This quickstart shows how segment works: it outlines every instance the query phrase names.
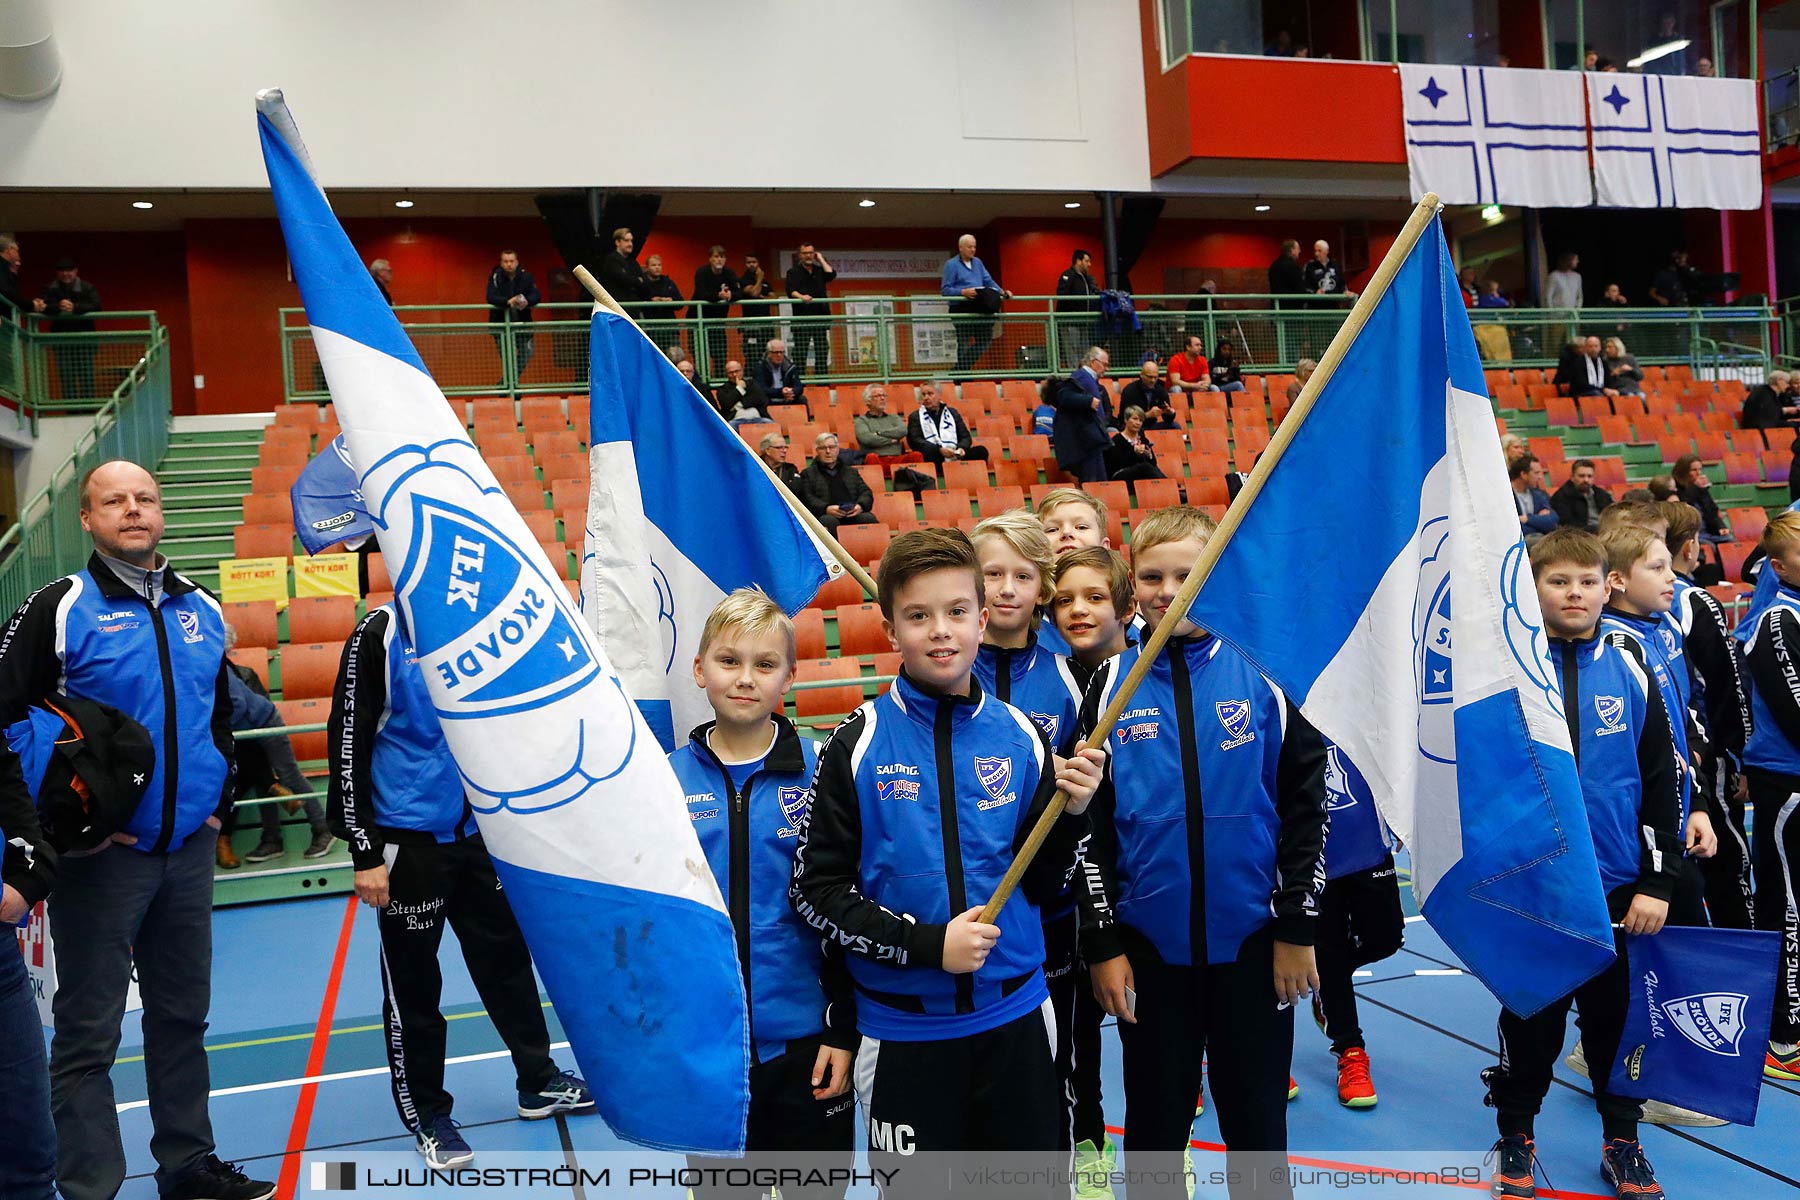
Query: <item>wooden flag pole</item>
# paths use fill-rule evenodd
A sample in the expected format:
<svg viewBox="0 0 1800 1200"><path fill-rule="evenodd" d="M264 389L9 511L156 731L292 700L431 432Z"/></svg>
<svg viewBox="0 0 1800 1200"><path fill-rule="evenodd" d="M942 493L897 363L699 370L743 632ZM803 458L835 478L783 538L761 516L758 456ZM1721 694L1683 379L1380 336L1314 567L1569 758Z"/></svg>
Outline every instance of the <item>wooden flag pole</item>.
<svg viewBox="0 0 1800 1200"><path fill-rule="evenodd" d="M1178 623L1186 616L1199 592L1272 470L1293 440L1317 398L1378 305L1404 261L1435 218L1440 207L1437 195L1428 192L1419 203L1331 342L1319 364L1196 561L1194 567L1142 649L1132 669L1117 688L1113 698L1080 748L1101 748ZM981 915L983 923L994 922L1065 807L1068 796L1059 790L1028 836Z"/></svg>
<svg viewBox="0 0 1800 1200"><path fill-rule="evenodd" d="M863 566L855 560L777 477L757 453L751 456L775 485L777 492L823 547L827 549L842 567L863 589L870 600L878 596L876 585ZM603 285L583 265L577 265L572 272L599 304L623 317L642 333L634 318L614 299Z"/></svg>

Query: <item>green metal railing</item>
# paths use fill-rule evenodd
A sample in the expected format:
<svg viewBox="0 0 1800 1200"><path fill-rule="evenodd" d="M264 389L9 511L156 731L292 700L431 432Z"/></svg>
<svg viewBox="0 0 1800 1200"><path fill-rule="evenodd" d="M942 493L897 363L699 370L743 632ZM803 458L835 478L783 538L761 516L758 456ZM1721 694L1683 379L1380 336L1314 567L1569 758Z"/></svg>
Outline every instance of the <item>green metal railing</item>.
<svg viewBox="0 0 1800 1200"><path fill-rule="evenodd" d="M1189 333L1202 337L1209 357L1221 342L1230 340L1245 371L1290 372L1301 358L1319 358L1348 313L1348 299L1258 295L1135 295L1138 330L1104 329L1099 314L1054 296L1014 296L1000 314L965 316L947 311L951 302L940 296L847 297L830 299L830 316L784 316L784 302L754 301L723 317L689 316L687 302L639 303L632 310L648 336L676 356L690 356L703 380L722 381L727 361L757 362L769 341L780 337L810 383L847 384L952 376L959 379L1040 379L1071 370L1089 343L1109 348L1116 373L1129 373L1148 351L1166 357L1181 349ZM396 310L414 344L447 396L580 392L587 387L588 304L540 304L534 322L488 323L486 306L404 307ZM1761 348L1765 356L1776 350L1774 316L1768 308L1473 310L1484 359L1497 366L1553 366L1566 339L1577 334L1618 335L1644 364L1696 361L1703 339ZM302 309L280 310L285 396L290 401L321 402L330 398Z"/></svg>
<svg viewBox="0 0 1800 1200"><path fill-rule="evenodd" d="M22 324L13 320L0 321L0 397L18 406L34 424L40 416L97 412L106 406L158 338L160 326L153 311L94 312L94 331L57 332L46 317L25 313Z"/></svg>
<svg viewBox="0 0 1800 1200"><path fill-rule="evenodd" d="M171 401L167 328L153 325L143 353L100 405L92 426L81 435L68 457L54 470L48 483L22 505L19 522L0 536L0 611L11 613L42 583L80 568L92 547L80 524L77 488L82 477L94 465L116 458L130 459L154 471L168 449Z"/></svg>

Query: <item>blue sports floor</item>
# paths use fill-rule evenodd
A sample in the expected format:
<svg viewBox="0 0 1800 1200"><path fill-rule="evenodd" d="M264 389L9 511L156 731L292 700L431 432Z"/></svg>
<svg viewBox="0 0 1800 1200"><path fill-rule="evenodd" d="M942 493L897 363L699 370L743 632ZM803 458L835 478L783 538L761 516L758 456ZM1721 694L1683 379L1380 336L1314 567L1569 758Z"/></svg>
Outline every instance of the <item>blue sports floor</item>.
<svg viewBox="0 0 1800 1200"><path fill-rule="evenodd" d="M261 1178L281 1177L302 1195L312 1195L309 1165L374 1152L411 1152L390 1099L381 1041L378 942L373 914L343 896L221 909L215 915L215 978L210 1033L214 1124L220 1153ZM1369 1166L1423 1170L1448 1151L1456 1164L1476 1164L1495 1137L1491 1111L1483 1107L1479 1070L1495 1061L1495 1001L1474 978L1461 974L1430 927L1415 919L1407 925L1407 947L1357 982L1380 1104L1369 1111L1349 1111L1336 1104L1334 1062L1324 1040L1303 1013L1297 1032L1293 1071L1301 1090L1290 1109L1291 1160L1298 1169L1331 1172ZM596 1116L527 1123L514 1118L511 1066L480 1006L451 937L446 937L443 960L451 1062L445 1077L479 1166L504 1151L546 1151L586 1166L618 1161L594 1152L624 1149ZM1765 1082L1758 1126L1691 1130L1643 1126L1645 1147L1670 1197L1712 1196L1740 1200L1800 1192L1800 1085ZM1537 1127L1539 1156L1554 1188L1540 1186L1540 1196L1609 1196L1597 1172L1600 1129L1584 1081L1561 1065ZM129 1014L114 1076L131 1173L122 1195L137 1200L155 1197L137 1015ZM1484 1184L1344 1185L1342 1177L1309 1183L1302 1178L1300 1197L1352 1195L1463 1196L1485 1192ZM1211 1108L1193 1129L1200 1195L1224 1195L1204 1182L1206 1171L1224 1166ZM1109 1124L1123 1124L1117 1041L1108 1029L1103 1070Z"/></svg>

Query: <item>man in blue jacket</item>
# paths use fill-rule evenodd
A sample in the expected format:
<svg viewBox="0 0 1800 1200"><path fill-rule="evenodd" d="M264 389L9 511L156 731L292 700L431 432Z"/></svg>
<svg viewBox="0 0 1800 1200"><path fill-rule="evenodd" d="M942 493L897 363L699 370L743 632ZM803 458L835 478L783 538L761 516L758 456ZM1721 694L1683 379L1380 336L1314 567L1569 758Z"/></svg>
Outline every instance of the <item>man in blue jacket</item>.
<svg viewBox="0 0 1800 1200"><path fill-rule="evenodd" d="M1543 487L1544 473L1541 461L1527 452L1510 461L1508 471L1522 534L1529 544L1558 527L1559 519Z"/></svg>
<svg viewBox="0 0 1800 1200"><path fill-rule="evenodd" d="M522 269L517 253L510 249L502 252L498 264L490 274L486 288L486 301L490 308L490 322L500 326L492 334L499 350L505 324L510 323L523 327L513 335L517 375L512 381L502 380L502 385L517 382L517 376L523 375L534 353L534 343L529 324L533 319L532 309L541 301L541 295L530 273Z"/></svg>
<svg viewBox="0 0 1800 1200"><path fill-rule="evenodd" d="M1105 349L1094 345L1084 353L1081 366L1058 386L1056 393L1053 444L1058 466L1075 476L1078 483L1102 482L1107 479L1105 454L1110 442L1111 415L1110 398L1100 381L1109 370L1110 356Z"/></svg>
<svg viewBox="0 0 1800 1200"><path fill-rule="evenodd" d="M958 239L957 254L946 261L942 272L941 295L958 299L951 306L958 342L955 370L959 373L968 372L985 352L995 335L999 302L1012 294L1000 286L976 254L977 242L973 235L965 234Z"/></svg>
<svg viewBox="0 0 1800 1200"><path fill-rule="evenodd" d="M58 971L51 1056L51 1098L56 1127L58 1186L66 1200L112 1197L123 1183L126 1163L109 1072L121 1040L121 1022L134 961L140 985L157 1185L163 1200L258 1200L273 1194L275 1184L251 1179L216 1156L207 1104L211 1079L203 1040L210 1001L213 861L217 830L231 801L233 750L223 616L214 598L172 570L157 548L165 528L158 482L140 466L119 459L94 468L80 483L80 518L95 548L84 570L49 583L24 601L0 637L0 727L24 719L30 706L58 691L115 707L147 729L155 749L155 765L135 813L96 853L63 855L48 912Z"/></svg>

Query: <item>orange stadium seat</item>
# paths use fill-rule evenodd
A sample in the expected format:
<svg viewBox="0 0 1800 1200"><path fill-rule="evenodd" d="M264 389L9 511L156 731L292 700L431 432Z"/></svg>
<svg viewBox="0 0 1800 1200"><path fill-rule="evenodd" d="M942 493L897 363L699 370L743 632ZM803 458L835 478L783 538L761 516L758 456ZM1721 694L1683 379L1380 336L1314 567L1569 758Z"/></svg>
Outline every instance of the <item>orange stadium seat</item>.
<svg viewBox="0 0 1800 1200"><path fill-rule="evenodd" d="M889 651L893 648L882 626L882 615L878 606L872 602L848 606L840 606L836 611L839 654L847 658Z"/></svg>
<svg viewBox="0 0 1800 1200"><path fill-rule="evenodd" d="M330 712L330 699L328 695L322 698L285 699L274 704L284 725L302 725L328 722ZM326 760L329 755L327 730L314 732L291 734L290 740L296 759L303 764Z"/></svg>
<svg viewBox="0 0 1800 1200"><path fill-rule="evenodd" d="M274 425L279 426L297 426L311 431L320 423L321 412L320 405L304 403L289 403L282 405L274 410Z"/></svg>
<svg viewBox="0 0 1800 1200"><path fill-rule="evenodd" d="M222 605L223 619L234 630L237 643L240 647L274 648L279 643L277 610L274 600L228 602Z"/></svg>
<svg viewBox="0 0 1800 1200"><path fill-rule="evenodd" d="M269 685L270 672L269 667L270 649L260 646L240 646L231 650L227 656L232 663L253 670L266 690Z"/></svg>
<svg viewBox="0 0 1800 1200"><path fill-rule="evenodd" d="M1132 487L1134 494L1134 508L1150 510L1172 506L1180 503L1180 493L1179 482L1174 478L1140 480L1133 482Z"/></svg>
<svg viewBox="0 0 1800 1200"><path fill-rule="evenodd" d="M865 595L861 585L847 573L825 582L809 603L809 610L824 612L833 610L841 606L864 602ZM847 528L874 528L863 526L853 526Z"/></svg>
<svg viewBox="0 0 1800 1200"><path fill-rule="evenodd" d="M1766 510L1760 507L1739 507L1730 509L1725 514L1735 539L1742 541L1757 541L1768 524L1768 515Z"/></svg>
<svg viewBox="0 0 1800 1200"><path fill-rule="evenodd" d="M1014 485L1000 487L982 488L975 491L974 498L979 515L984 518L994 516L1012 509L1022 507L1025 502L1025 490L1021 487Z"/></svg>
<svg viewBox="0 0 1800 1200"><path fill-rule="evenodd" d="M849 554L859 562L871 561L879 558L884 552L892 536L890 529L884 524L842 525L837 531L838 542Z"/></svg>
<svg viewBox="0 0 1800 1200"><path fill-rule="evenodd" d="M802 719L822 716L845 715L855 710L864 700L861 683L851 683L844 686L800 689L795 692L795 716ZM807 682L836 679L855 680L860 678L860 665L855 659L837 658L816 658L797 663L796 682Z"/></svg>
<svg viewBox="0 0 1800 1200"><path fill-rule="evenodd" d="M259 524L255 525L241 525L234 532L234 553L236 558L270 557L278 556L292 558L293 525Z"/></svg>
<svg viewBox="0 0 1800 1200"><path fill-rule="evenodd" d="M874 496L873 512L881 523L891 529L901 527L901 522L910 522L917 519L917 512L913 496L907 492L877 492Z"/></svg>
<svg viewBox="0 0 1800 1200"><path fill-rule="evenodd" d="M289 643L314 643L341 642L347 640L356 624L357 600L348 596L311 596L294 598L287 607Z"/></svg>
<svg viewBox="0 0 1800 1200"><path fill-rule="evenodd" d="M953 527L956 521L970 514L970 493L961 488L924 492L921 498L924 520L932 524Z"/></svg>
<svg viewBox="0 0 1800 1200"><path fill-rule="evenodd" d="M943 481L946 488L961 489L971 492L988 486L989 478L987 462L978 461L947 461L942 464Z"/></svg>
<svg viewBox="0 0 1800 1200"><path fill-rule="evenodd" d="M534 479L529 481L523 480L501 480L502 489L509 500L521 511L533 509L541 509L545 507L545 497L543 484ZM561 503L561 497L557 497L557 503Z"/></svg>
<svg viewBox="0 0 1800 1200"><path fill-rule="evenodd" d="M281 691L284 699L290 700L331 696L338 674L344 642L326 643L291 643L282 650L280 656Z"/></svg>
<svg viewBox="0 0 1800 1200"><path fill-rule="evenodd" d="M275 465L259 465L251 470L251 490L258 493L287 493L297 480L305 464L300 462Z"/></svg>
<svg viewBox="0 0 1800 1200"><path fill-rule="evenodd" d="M288 493L271 493L251 492L243 498L243 519L245 524L293 526L293 515L291 498Z"/></svg>

